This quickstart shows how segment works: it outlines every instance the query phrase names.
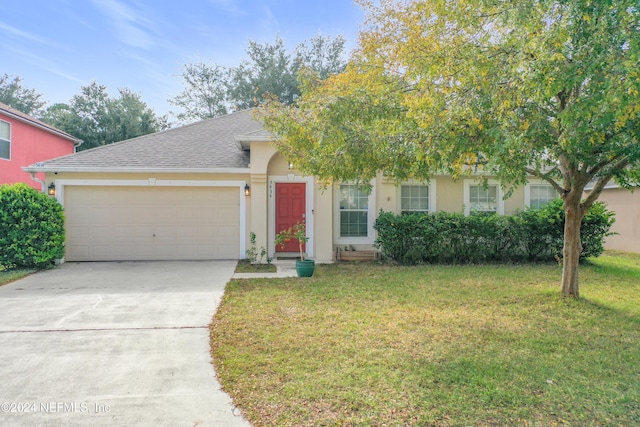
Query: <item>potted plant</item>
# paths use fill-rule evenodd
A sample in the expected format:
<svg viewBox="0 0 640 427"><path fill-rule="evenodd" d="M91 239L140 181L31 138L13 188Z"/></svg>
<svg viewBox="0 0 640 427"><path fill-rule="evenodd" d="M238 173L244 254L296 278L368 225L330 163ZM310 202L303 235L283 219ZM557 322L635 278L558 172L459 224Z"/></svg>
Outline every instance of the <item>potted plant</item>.
<svg viewBox="0 0 640 427"><path fill-rule="evenodd" d="M310 239L306 235L306 227L303 222L299 222L291 227L276 234L274 243L284 249L285 244L295 238L298 242L300 253L300 259L296 261L296 270L299 277L310 277L313 275L315 267L315 261L313 260L305 259L304 255L303 246Z"/></svg>

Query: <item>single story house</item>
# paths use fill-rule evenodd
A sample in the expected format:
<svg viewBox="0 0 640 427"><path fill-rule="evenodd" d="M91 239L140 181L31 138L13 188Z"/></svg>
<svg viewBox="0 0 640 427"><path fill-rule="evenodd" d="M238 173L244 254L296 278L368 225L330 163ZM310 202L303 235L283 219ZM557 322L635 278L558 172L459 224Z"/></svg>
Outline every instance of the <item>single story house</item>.
<svg viewBox="0 0 640 427"><path fill-rule="evenodd" d="M74 153L77 146L83 142L79 139L74 137L27 114L21 112L4 103L0 103L0 184L12 184L22 182L36 188L41 186L40 180L44 179L44 174L38 174L32 177L21 168L43 160Z"/></svg>
<svg viewBox="0 0 640 427"><path fill-rule="evenodd" d="M46 173L46 186L53 184L55 196L65 207L67 240L66 261L241 259L246 257L250 233L256 233L257 248L265 247L271 257L295 254L296 247L275 248L274 239L277 231L301 221L306 223L309 240L305 247L308 256L320 262L332 262L338 249L372 249L375 238L374 221L379 211L456 211L483 210L509 214L525 207L542 205L557 196L549 184L533 180L504 201L498 182L490 182L487 191L474 179L453 180L447 176L437 176L428 183L408 182L397 185L380 175L374 180L372 193L366 194L350 183L339 183L324 191L312 176L303 176L279 154L270 142L273 138L247 110L57 158L29 166L25 170L32 173Z"/></svg>

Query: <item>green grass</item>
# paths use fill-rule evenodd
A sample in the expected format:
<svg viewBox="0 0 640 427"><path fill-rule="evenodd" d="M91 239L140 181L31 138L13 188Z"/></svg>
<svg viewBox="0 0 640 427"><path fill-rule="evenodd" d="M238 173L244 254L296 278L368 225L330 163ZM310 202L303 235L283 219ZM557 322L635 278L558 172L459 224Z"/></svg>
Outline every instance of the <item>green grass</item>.
<svg viewBox="0 0 640 427"><path fill-rule="evenodd" d="M20 279L34 272L34 270L25 269L5 270L0 266L0 286L7 284Z"/></svg>
<svg viewBox="0 0 640 427"><path fill-rule="evenodd" d="M560 267L556 265L519 265L398 267L378 264L317 265L314 278L232 280L211 326L212 354L221 383L254 426L640 426L640 256L610 254L580 268L582 300L563 299L559 294Z"/></svg>

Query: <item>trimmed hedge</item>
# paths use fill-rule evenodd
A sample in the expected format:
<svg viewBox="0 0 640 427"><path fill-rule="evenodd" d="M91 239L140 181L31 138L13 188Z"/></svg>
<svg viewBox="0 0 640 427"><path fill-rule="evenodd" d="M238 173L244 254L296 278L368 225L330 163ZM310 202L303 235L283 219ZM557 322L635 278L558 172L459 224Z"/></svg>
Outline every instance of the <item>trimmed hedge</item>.
<svg viewBox="0 0 640 427"><path fill-rule="evenodd" d="M562 255L564 231L564 212L561 200L557 200L540 209L529 209L512 216L502 216L495 214L478 214L465 216L461 213L438 212L433 214L419 213L399 215L381 211L374 226L378 233L375 245L382 250L384 256L403 264L412 265L423 263L460 263L550 261L560 259ZM611 234L610 229L615 220L615 213L607 210L604 203L597 201L585 217L581 227L582 251L580 260L599 255L603 252L604 237Z"/></svg>
<svg viewBox="0 0 640 427"><path fill-rule="evenodd" d="M22 183L11 185L0 185L0 265L8 268L17 267L42 268L52 264L55 260L64 257L64 245L65 237L63 208L56 200Z"/></svg>

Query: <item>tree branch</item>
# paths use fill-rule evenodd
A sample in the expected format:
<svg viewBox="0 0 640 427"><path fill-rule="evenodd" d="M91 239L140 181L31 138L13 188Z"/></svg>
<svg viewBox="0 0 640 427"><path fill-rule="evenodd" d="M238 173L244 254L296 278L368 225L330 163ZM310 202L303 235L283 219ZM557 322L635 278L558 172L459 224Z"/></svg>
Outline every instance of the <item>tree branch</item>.
<svg viewBox="0 0 640 427"><path fill-rule="evenodd" d="M589 209L598 198L602 191L606 185L613 177L613 173L610 173L600 178L599 178L587 197L581 204L581 208L585 210ZM625 158L616 164L613 168L614 171L622 169L626 167L629 163L628 159Z"/></svg>
<svg viewBox="0 0 640 427"><path fill-rule="evenodd" d="M597 174L599 172L606 166L610 164L611 164L624 156L623 154L619 153L612 158L607 160L604 160L595 165L589 170L588 169L587 173L589 176L593 176Z"/></svg>
<svg viewBox="0 0 640 427"><path fill-rule="evenodd" d="M566 190L553 179L547 176L549 175L545 174L544 174L539 171L535 169L529 168L525 168L526 172L543 180L549 183L558 193L562 195L566 193Z"/></svg>
<svg viewBox="0 0 640 427"><path fill-rule="evenodd" d="M572 171L569 165L569 162L565 154L559 156L558 162L560 170L563 178L563 182L564 186L563 190L560 195L565 195L571 191L572 184L571 179L572 175Z"/></svg>

